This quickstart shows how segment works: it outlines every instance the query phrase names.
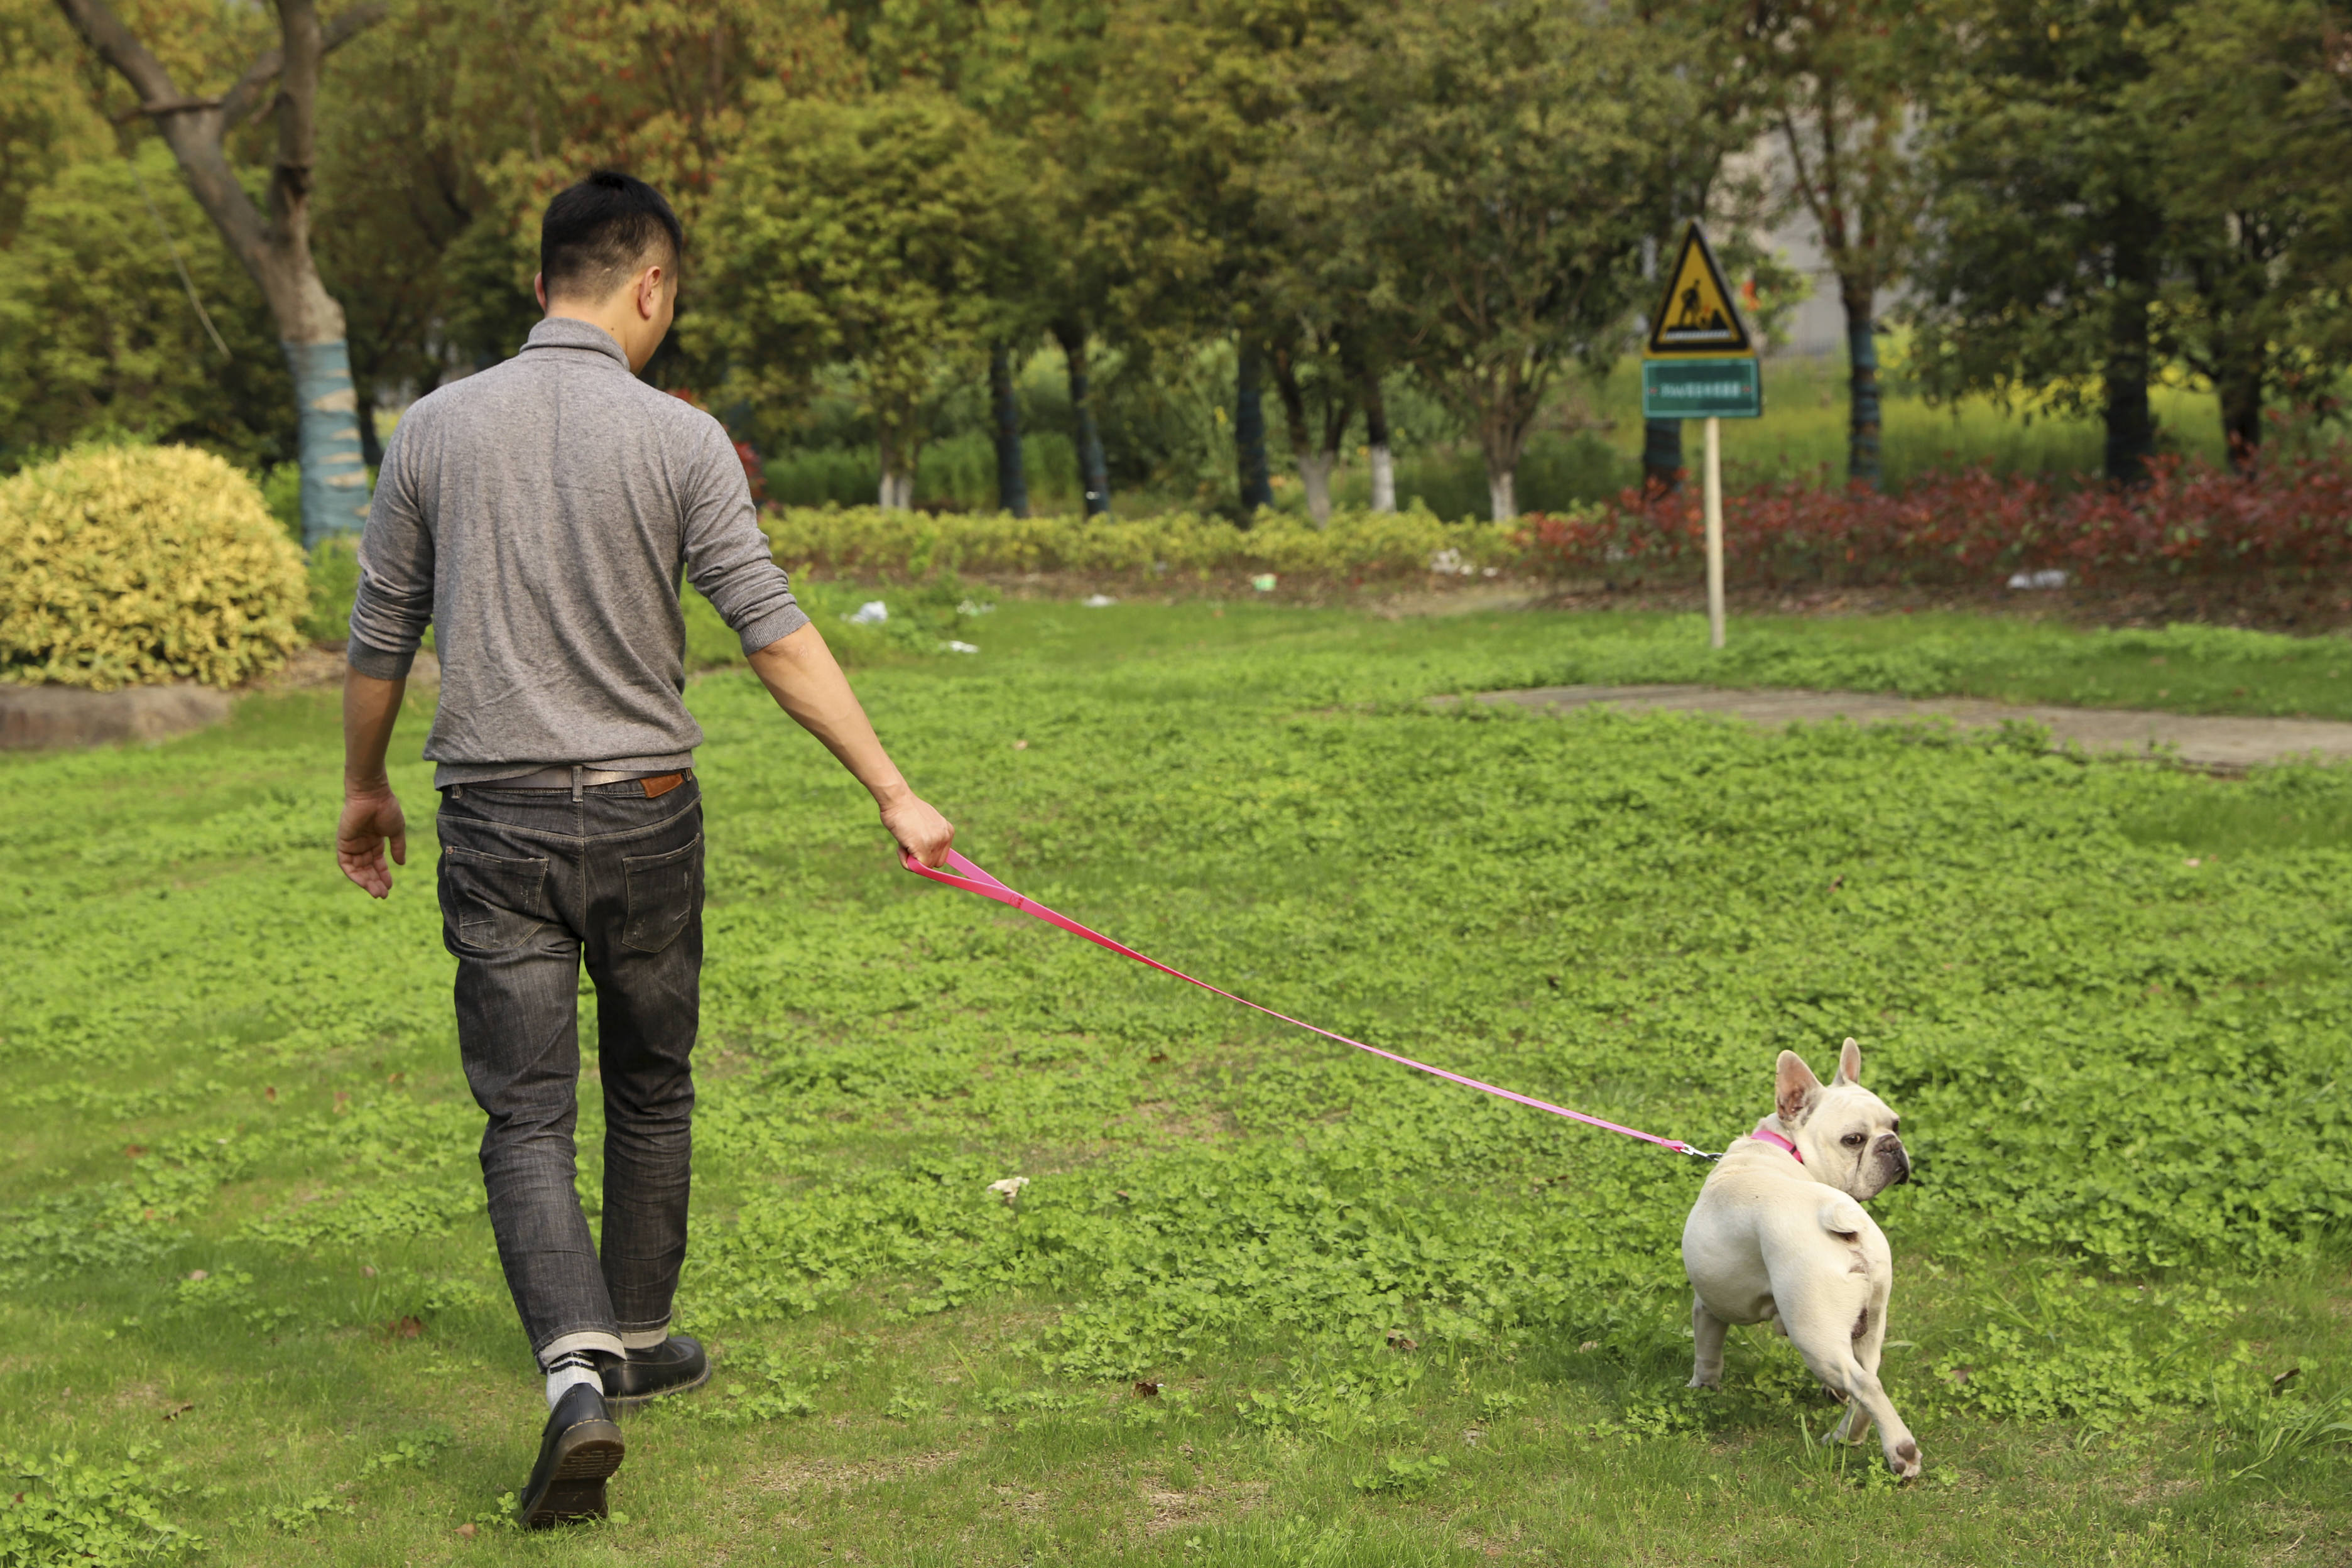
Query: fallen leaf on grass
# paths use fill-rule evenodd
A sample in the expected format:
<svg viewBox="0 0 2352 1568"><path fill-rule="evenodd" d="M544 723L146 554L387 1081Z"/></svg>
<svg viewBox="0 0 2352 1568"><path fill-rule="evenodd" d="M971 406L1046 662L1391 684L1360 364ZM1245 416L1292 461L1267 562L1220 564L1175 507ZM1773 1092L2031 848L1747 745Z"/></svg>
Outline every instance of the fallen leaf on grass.
<svg viewBox="0 0 2352 1568"><path fill-rule="evenodd" d="M180 1415L195 1409L194 1402L185 1402L168 1409L162 1413L160 1419L165 1422L175 1421Z"/></svg>
<svg viewBox="0 0 2352 1568"><path fill-rule="evenodd" d="M1157 1398L1160 1393L1161 1384L1148 1380L1138 1380L1133 1385L1136 1395L1140 1398Z"/></svg>
<svg viewBox="0 0 2352 1568"><path fill-rule="evenodd" d="M1386 1337L1386 1342L1392 1348L1406 1352L1411 1352L1418 1349L1418 1342L1408 1335L1402 1330L1391 1330Z"/></svg>
<svg viewBox="0 0 2352 1568"><path fill-rule="evenodd" d="M413 1340L421 1336L423 1330L421 1321L414 1315L406 1315L387 1324L385 1330L391 1338L402 1340Z"/></svg>

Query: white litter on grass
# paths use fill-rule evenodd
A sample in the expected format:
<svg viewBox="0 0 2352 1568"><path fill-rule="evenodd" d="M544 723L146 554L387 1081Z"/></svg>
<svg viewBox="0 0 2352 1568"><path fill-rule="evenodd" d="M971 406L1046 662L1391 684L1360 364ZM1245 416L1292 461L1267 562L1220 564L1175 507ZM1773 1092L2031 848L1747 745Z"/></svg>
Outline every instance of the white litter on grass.
<svg viewBox="0 0 2352 1568"><path fill-rule="evenodd" d="M856 612L847 615L843 618L850 624L861 626L880 625L887 622L889 616L886 602L877 600L863 603Z"/></svg>
<svg viewBox="0 0 2352 1568"><path fill-rule="evenodd" d="M975 654L980 651L977 646L959 640L950 639L941 645L949 652L960 654Z"/></svg>
<svg viewBox="0 0 2352 1568"><path fill-rule="evenodd" d="M1094 608L1109 607L1115 605L1118 602L1115 598L1098 593L1090 595L1082 601L1083 606Z"/></svg>
<svg viewBox="0 0 2352 1568"><path fill-rule="evenodd" d="M1471 575L1477 574L1478 566L1464 558L1458 550L1449 547L1436 552L1430 560L1429 569L1433 574Z"/></svg>
<svg viewBox="0 0 2352 1568"><path fill-rule="evenodd" d="M2013 590L2053 590L2066 587L2070 581L2070 574L2063 569L2043 569L2028 572L2019 572L2008 578L2007 586Z"/></svg>
<svg viewBox="0 0 2352 1568"><path fill-rule="evenodd" d="M970 599L966 599L959 603L957 614L969 616L976 616L992 613L997 606L993 603L981 604Z"/></svg>
<svg viewBox="0 0 2352 1568"><path fill-rule="evenodd" d="M1000 1195L1008 1205L1014 1204L1024 1189L1030 1184L1030 1178L1024 1176L1012 1176L989 1184L986 1190Z"/></svg>
<svg viewBox="0 0 2352 1568"><path fill-rule="evenodd" d="M1277 578L1276 574L1265 574L1253 576L1250 581L1253 587L1256 592L1266 593L1274 592L1277 584Z"/></svg>

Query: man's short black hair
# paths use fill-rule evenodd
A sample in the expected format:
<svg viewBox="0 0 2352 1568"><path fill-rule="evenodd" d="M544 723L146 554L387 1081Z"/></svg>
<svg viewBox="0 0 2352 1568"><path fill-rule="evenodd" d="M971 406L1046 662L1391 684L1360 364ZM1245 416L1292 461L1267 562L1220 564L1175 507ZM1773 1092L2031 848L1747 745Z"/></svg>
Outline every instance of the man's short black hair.
<svg viewBox="0 0 2352 1568"><path fill-rule="evenodd" d="M541 272L548 296L602 300L647 265L667 264L675 278L683 250L683 228L667 200L652 185L623 173L600 170L553 197L541 222ZM658 262L651 253L666 247L667 263Z"/></svg>

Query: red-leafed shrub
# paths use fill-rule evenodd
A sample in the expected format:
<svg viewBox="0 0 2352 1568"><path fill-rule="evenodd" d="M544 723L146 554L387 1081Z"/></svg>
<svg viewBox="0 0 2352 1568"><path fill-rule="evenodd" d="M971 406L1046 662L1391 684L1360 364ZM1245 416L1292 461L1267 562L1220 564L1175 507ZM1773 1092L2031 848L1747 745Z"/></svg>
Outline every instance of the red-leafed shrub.
<svg viewBox="0 0 2352 1568"><path fill-rule="evenodd" d="M2337 458L2274 459L2252 478L2168 458L2155 463L2150 484L2134 490L2089 489L2065 496L2032 477L2000 478L1974 469L1918 481L1901 494L1782 485L1728 496L1726 501L1726 573L1733 582L1756 585L1986 583L2021 571L2063 569L2086 583L2121 584L2159 578L2312 577L2352 569L2352 466ZM1675 495L1649 499L1629 489L1615 503L1580 514L1528 517L1515 538L1528 566L1547 575L1638 583L1694 578L1703 570L1704 535L1698 491L1689 486Z"/></svg>

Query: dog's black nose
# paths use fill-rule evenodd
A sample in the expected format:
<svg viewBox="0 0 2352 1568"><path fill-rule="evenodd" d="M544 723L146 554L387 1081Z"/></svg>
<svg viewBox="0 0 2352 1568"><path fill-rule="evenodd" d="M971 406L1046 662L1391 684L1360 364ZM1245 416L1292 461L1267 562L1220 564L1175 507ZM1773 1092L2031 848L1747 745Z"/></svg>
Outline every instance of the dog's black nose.
<svg viewBox="0 0 2352 1568"><path fill-rule="evenodd" d="M1907 1183L1911 1176L1911 1163L1898 1136L1889 1133L1881 1140L1877 1152L1882 1159L1892 1161L1895 1173L1887 1184L1891 1185Z"/></svg>

